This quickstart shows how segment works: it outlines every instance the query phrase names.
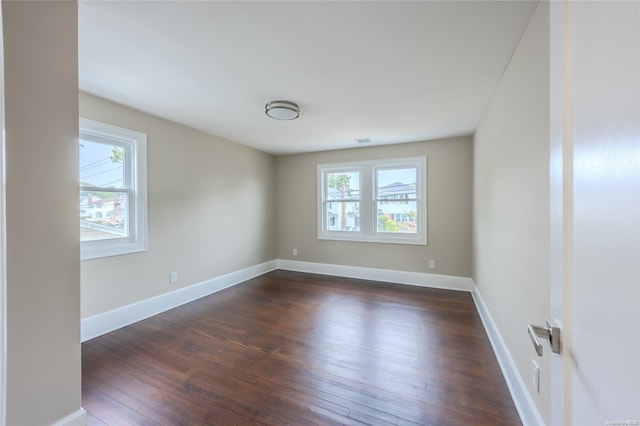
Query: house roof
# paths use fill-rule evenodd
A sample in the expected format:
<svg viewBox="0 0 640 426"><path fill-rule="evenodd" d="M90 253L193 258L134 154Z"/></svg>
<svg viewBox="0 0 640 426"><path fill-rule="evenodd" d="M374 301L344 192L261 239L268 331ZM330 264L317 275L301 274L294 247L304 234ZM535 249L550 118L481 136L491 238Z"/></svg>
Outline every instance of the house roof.
<svg viewBox="0 0 640 426"><path fill-rule="evenodd" d="M399 182L396 182L379 188L378 191L379 194L391 194L391 193L395 194L416 193L416 186Z"/></svg>

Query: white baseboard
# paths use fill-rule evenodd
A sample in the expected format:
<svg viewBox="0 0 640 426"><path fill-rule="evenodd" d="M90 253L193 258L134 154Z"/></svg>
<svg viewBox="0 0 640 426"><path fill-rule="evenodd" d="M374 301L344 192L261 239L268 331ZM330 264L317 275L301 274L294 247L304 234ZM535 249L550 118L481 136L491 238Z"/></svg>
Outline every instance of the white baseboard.
<svg viewBox="0 0 640 426"><path fill-rule="evenodd" d="M341 265L306 262L282 259L277 259L277 268L292 271L312 273L378 281L426 287L437 288L471 292L473 282L471 278L413 272Z"/></svg>
<svg viewBox="0 0 640 426"><path fill-rule="evenodd" d="M517 410L524 426L543 426L545 424L521 376L518 371L504 340L501 335L481 295L477 286L473 282L472 287L472 296L496 356Z"/></svg>
<svg viewBox="0 0 640 426"><path fill-rule="evenodd" d="M280 269L371 280L463 291L471 291L472 282L470 278L371 268L303 262L287 260L273 260L196 284L83 319L81 323L81 342L86 341L200 298L276 269Z"/></svg>
<svg viewBox="0 0 640 426"><path fill-rule="evenodd" d="M477 287L471 278L382 269L277 259L224 275L168 293L154 297L84 319L81 324L81 338L83 342L213 293L227 288L276 269L336 276L419 286L471 292L474 301L524 426L535 426L545 424L520 375L507 347ZM55 423L54 426L86 426L86 412L82 409Z"/></svg>
<svg viewBox="0 0 640 426"><path fill-rule="evenodd" d="M86 411L82 408L73 413L59 420L52 424L52 426L87 426L87 415Z"/></svg>
<svg viewBox="0 0 640 426"><path fill-rule="evenodd" d="M81 320L81 342L86 341L163 312L245 281L276 269L277 261L273 260L224 275L196 284L147 299Z"/></svg>

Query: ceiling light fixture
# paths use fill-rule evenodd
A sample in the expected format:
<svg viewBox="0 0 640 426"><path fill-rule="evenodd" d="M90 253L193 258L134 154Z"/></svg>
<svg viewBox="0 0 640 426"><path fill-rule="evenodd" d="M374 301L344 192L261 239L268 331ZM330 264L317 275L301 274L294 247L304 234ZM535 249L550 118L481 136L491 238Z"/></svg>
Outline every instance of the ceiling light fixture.
<svg viewBox="0 0 640 426"><path fill-rule="evenodd" d="M280 120L293 120L299 117L300 112L300 108L296 103L288 101L281 100L269 101L265 106L265 112L269 117Z"/></svg>

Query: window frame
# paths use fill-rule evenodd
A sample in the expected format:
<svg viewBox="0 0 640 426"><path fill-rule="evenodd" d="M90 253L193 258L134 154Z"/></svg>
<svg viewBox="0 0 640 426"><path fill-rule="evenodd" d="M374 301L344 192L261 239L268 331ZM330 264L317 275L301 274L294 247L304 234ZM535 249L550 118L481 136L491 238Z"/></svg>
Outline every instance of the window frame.
<svg viewBox="0 0 640 426"><path fill-rule="evenodd" d="M147 214L146 145L147 135L143 133L97 121L79 117L79 144L84 140L116 146L123 148L125 152L124 159L124 177L125 183L123 188L79 186L79 191L88 190L124 193L128 194L127 206L129 210L127 216L128 236L101 240L81 241L81 260L87 260L139 252L147 251Z"/></svg>
<svg viewBox="0 0 640 426"><path fill-rule="evenodd" d="M366 242L421 245L427 245L427 156L422 156L326 164L317 164L317 239L324 240ZM403 233L381 232L377 230L377 190L378 170L401 168L416 168L416 209L417 218L416 223L417 233ZM336 231L327 229L325 206L329 201L327 197L327 174L338 172L351 172L359 170L360 195L359 199L360 231ZM412 199L405 198L389 200L395 202L415 201Z"/></svg>

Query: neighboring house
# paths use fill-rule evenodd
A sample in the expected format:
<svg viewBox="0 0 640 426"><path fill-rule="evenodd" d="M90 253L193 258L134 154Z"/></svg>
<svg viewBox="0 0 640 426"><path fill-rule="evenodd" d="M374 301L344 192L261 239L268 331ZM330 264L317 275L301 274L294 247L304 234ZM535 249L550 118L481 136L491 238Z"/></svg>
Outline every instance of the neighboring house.
<svg viewBox="0 0 640 426"><path fill-rule="evenodd" d="M80 196L80 212L81 220L92 222L103 222L106 224L124 220L126 208L125 203L126 199L125 194L121 194L110 197L104 198L88 193Z"/></svg>
<svg viewBox="0 0 640 426"><path fill-rule="evenodd" d="M123 231L127 208L126 203L126 194L118 194L108 197L103 198L97 195L91 193L83 192L80 196L80 223L82 231L82 240L88 240L110 238L126 235Z"/></svg>
<svg viewBox="0 0 640 426"><path fill-rule="evenodd" d="M416 188L415 184L407 184L396 182L385 186L378 189L379 199L386 201L379 201L377 209L377 217L384 216L396 223L402 223L414 229L416 225Z"/></svg>

